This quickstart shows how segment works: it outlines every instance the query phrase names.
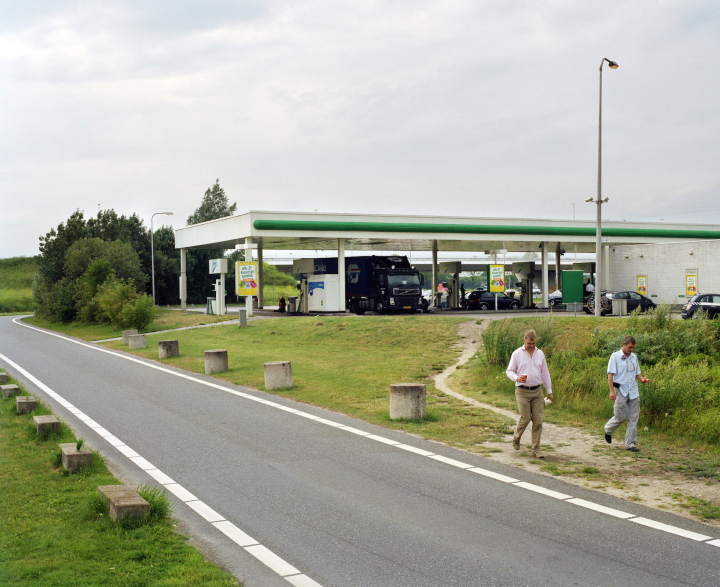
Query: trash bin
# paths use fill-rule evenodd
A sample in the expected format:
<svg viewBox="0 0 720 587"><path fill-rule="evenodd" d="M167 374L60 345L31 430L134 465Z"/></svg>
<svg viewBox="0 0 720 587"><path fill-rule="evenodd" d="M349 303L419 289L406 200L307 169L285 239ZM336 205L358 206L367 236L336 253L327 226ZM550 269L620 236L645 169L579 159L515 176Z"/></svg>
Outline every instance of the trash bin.
<svg viewBox="0 0 720 587"><path fill-rule="evenodd" d="M258 297L254 296L253 297L252 305L253 309L258 309L259 307Z"/></svg>
<svg viewBox="0 0 720 587"><path fill-rule="evenodd" d="M291 314L296 313L297 309L297 301L298 297L296 296L288 296L287 313Z"/></svg>
<svg viewBox="0 0 720 587"><path fill-rule="evenodd" d="M620 316L627 315L627 299L612 299L612 315Z"/></svg>
<svg viewBox="0 0 720 587"><path fill-rule="evenodd" d="M216 298L214 297L208 297L207 300L207 306L206 313L209 314L216 314L215 308L216 304Z"/></svg>

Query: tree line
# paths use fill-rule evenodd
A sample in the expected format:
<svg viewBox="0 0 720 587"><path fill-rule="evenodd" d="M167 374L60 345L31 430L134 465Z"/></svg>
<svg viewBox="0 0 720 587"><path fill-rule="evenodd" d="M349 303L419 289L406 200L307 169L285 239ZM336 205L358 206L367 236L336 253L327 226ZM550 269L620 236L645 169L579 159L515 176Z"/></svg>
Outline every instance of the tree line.
<svg viewBox="0 0 720 587"><path fill-rule="evenodd" d="M78 209L66 220L40 238L38 269L33 286L33 296L38 314L52 321L110 322L118 326L140 327L152 320L155 308L152 303L151 235L143 220L135 214L127 217L109 209L88 218ZM180 251L175 249L174 230L170 227L163 226L154 231L155 300L158 305L177 304L179 297ZM211 291L214 277L208 274L209 259L224 257L226 251L222 249L188 250L186 259L188 303L204 304ZM186 221L189 225L229 216L236 212L237 203L230 204L224 190L216 179L215 184L206 190L200 205ZM234 262L243 259L243 251L234 251L229 258L230 272L227 283L234 283Z"/></svg>

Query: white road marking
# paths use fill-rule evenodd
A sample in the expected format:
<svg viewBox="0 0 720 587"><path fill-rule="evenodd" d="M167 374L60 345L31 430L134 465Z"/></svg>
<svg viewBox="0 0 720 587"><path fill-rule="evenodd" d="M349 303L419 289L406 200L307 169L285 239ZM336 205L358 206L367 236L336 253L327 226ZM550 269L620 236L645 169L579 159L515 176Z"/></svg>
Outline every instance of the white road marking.
<svg viewBox="0 0 720 587"><path fill-rule="evenodd" d="M468 469L472 468L472 465L463 462L447 457L440 455L434 454L428 457L428 458L442 462L449 465L463 469Z"/></svg>
<svg viewBox="0 0 720 587"><path fill-rule="evenodd" d="M517 483L519 480L488 470L477 467L474 467L468 470L506 483Z"/></svg>
<svg viewBox="0 0 720 587"><path fill-rule="evenodd" d="M149 462L142 456L137 456L130 459L132 461L139 467L145 471L156 469L156 467Z"/></svg>
<svg viewBox="0 0 720 587"><path fill-rule="evenodd" d="M561 500L565 500L573 496L568 495L533 484L525 482L519 482L514 484L517 487L519 487L545 495Z"/></svg>
<svg viewBox="0 0 720 587"><path fill-rule="evenodd" d="M213 525L241 547L245 547L258 544L258 542L241 530L231 522L225 520L223 521L215 522Z"/></svg>
<svg viewBox="0 0 720 587"><path fill-rule="evenodd" d="M396 445L401 444L397 441L396 441L380 436L372 434L368 435L366 438L390 445Z"/></svg>
<svg viewBox="0 0 720 587"><path fill-rule="evenodd" d="M285 577L287 581L291 583L295 587L321 587L318 583L303 574L298 575L290 576Z"/></svg>
<svg viewBox="0 0 720 587"><path fill-rule="evenodd" d="M189 501L185 503L197 513L206 520L211 523L225 520L225 518L206 504L199 500L194 501Z"/></svg>
<svg viewBox="0 0 720 587"><path fill-rule="evenodd" d="M597 504L578 498L567 499L567 503L572 503L579 506L622 519L628 519L634 517L634 515L629 513L618 510Z"/></svg>
<svg viewBox="0 0 720 587"><path fill-rule="evenodd" d="M694 540L699 542L711 540L712 537L693 532L652 520L641 517L636 517L629 520L631 521L652 528Z"/></svg>
<svg viewBox="0 0 720 587"><path fill-rule="evenodd" d="M300 574L300 571L288 563L261 544L257 544L257 545L246 547L245 550L257 558L267 566L283 577L290 575L296 575Z"/></svg>
<svg viewBox="0 0 720 587"><path fill-rule="evenodd" d="M207 381L138 359L130 355L118 353L105 348L71 339L59 334L34 327L22 322L20 318L13 319L13 323L29 329L120 358L228 393L274 407L357 435L369 437L377 435L349 426L342 425L306 412L294 409ZM411 452L460 468L551 497L616 517L624 518L624 512L596 504L595 507L589 507L590 502L536 485L525 482L520 482L510 477L464 463L400 443L395 443L395 447ZM628 520L659 530L716 546L720 546L720 539L711 541L712 537L684 530L680 528L628 514ZM73 406L12 361L0 354L1 358L16 367L44 391L59 401L65 402L69 410ZM181 487L176 484L170 484L166 486L171 492L170 486Z"/></svg>
<svg viewBox="0 0 720 587"><path fill-rule="evenodd" d="M434 453L419 448L404 444L399 444L395 447L423 456L430 456L434 454Z"/></svg>

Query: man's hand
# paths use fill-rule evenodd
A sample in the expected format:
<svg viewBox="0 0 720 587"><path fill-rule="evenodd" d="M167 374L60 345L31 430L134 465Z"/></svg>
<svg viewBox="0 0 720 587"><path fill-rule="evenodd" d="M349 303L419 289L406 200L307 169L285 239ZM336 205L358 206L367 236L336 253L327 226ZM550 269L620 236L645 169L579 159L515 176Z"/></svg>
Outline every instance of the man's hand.
<svg viewBox="0 0 720 587"><path fill-rule="evenodd" d="M614 388L610 390L610 392L609 396L610 400L614 402L616 399L616 394Z"/></svg>

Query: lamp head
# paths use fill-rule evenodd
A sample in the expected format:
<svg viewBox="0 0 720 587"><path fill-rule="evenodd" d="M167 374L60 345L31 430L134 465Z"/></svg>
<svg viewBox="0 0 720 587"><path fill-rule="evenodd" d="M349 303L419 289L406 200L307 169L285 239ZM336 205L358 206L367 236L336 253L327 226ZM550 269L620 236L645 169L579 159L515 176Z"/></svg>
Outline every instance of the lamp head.
<svg viewBox="0 0 720 587"><path fill-rule="evenodd" d="M618 68L618 64L616 62L608 60L609 67L612 69L616 69Z"/></svg>

